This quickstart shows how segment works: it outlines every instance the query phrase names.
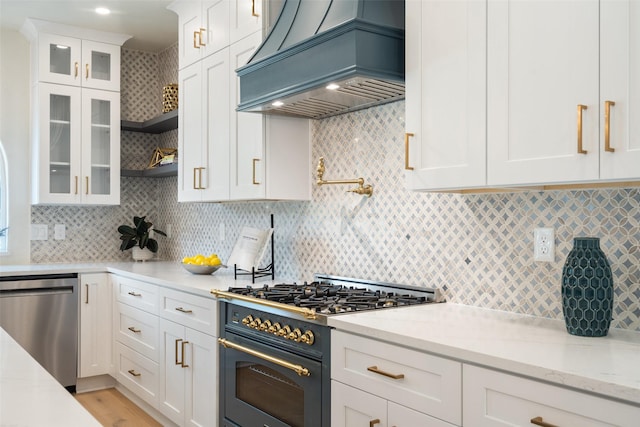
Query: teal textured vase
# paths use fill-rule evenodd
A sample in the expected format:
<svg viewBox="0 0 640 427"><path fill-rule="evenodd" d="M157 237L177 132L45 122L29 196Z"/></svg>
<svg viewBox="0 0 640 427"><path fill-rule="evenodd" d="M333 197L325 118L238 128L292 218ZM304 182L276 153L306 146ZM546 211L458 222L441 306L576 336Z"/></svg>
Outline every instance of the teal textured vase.
<svg viewBox="0 0 640 427"><path fill-rule="evenodd" d="M598 238L580 237L574 239L574 246L568 255L562 271L562 305L567 331L573 335L592 337L601 337L607 335L612 317L613 301L613 282L611 270L608 260L600 247Z"/></svg>

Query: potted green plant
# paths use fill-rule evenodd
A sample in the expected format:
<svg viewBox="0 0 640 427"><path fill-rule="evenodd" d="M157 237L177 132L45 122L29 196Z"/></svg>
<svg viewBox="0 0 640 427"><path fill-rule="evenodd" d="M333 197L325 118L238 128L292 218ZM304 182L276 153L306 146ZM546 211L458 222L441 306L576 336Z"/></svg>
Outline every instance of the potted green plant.
<svg viewBox="0 0 640 427"><path fill-rule="evenodd" d="M141 217L135 216L133 218L134 227L122 224L117 228L120 235L121 243L120 250L123 251L133 248L133 260L143 260L151 259L158 250L158 243L155 239L150 237L151 231L160 235L166 236L165 232L154 228L152 223L145 220L145 216ZM145 247L147 250L145 253Z"/></svg>

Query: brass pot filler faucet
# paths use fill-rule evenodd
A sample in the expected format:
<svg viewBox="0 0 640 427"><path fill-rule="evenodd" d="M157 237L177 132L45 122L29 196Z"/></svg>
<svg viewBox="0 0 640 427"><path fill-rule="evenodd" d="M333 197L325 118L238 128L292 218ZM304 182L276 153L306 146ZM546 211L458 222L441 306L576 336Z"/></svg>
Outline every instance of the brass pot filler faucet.
<svg viewBox="0 0 640 427"><path fill-rule="evenodd" d="M373 193L373 188L371 184L364 185L364 179L360 178L347 180L323 180L323 176L325 171L324 158L320 156L317 168L317 184L318 186L330 184L358 184L358 187L347 191L362 195L366 195L370 198Z"/></svg>

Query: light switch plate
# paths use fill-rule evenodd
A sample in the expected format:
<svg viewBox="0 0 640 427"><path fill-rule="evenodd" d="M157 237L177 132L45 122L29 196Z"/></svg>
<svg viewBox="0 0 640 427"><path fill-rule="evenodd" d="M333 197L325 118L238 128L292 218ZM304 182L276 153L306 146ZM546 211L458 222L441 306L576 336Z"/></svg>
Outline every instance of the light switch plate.
<svg viewBox="0 0 640 427"><path fill-rule="evenodd" d="M31 233L30 240L34 241L37 240L48 240L48 225L46 224L31 224Z"/></svg>

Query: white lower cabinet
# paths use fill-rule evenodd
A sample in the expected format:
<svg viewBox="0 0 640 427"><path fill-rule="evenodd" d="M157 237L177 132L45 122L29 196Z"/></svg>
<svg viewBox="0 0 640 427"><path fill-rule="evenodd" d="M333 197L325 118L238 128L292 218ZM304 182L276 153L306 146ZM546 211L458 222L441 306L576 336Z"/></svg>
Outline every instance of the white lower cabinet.
<svg viewBox="0 0 640 427"><path fill-rule="evenodd" d="M124 277L114 276L115 297L114 334L116 349L116 378L118 382L179 426L200 426L217 427L217 336L216 300L158 286L154 284Z"/></svg>
<svg viewBox="0 0 640 427"><path fill-rule="evenodd" d="M217 426L217 352L216 338L168 320L161 319L161 338L163 349L163 354L161 362L162 369L160 387L160 411L178 425L185 426Z"/></svg>
<svg viewBox="0 0 640 427"><path fill-rule="evenodd" d="M356 427L360 426L365 427L369 426L382 427L452 427L453 425L425 414L406 407L336 381L332 381L332 416L331 423L332 427Z"/></svg>
<svg viewBox="0 0 640 427"><path fill-rule="evenodd" d="M112 308L111 285L108 273L98 273L94 274L81 274L80 279L80 297L79 364L78 377L83 378L111 373L112 363L112 351L111 324Z"/></svg>
<svg viewBox="0 0 640 427"><path fill-rule="evenodd" d="M461 363L391 344L333 330L332 335L331 363L332 393L332 427L349 426L412 426L419 425L443 427L441 426L461 425L462 371ZM408 421L416 419L424 420L424 423L416 424Z"/></svg>
<svg viewBox="0 0 640 427"><path fill-rule="evenodd" d="M463 370L463 417L465 426L483 427L504 426L567 426L596 427L613 426L626 427L637 426L640 415L640 409L618 402L516 376L465 364Z"/></svg>

